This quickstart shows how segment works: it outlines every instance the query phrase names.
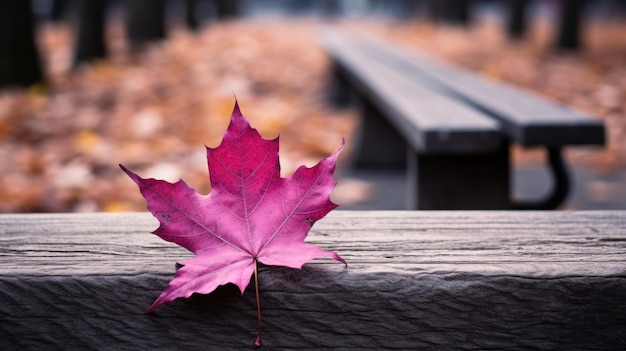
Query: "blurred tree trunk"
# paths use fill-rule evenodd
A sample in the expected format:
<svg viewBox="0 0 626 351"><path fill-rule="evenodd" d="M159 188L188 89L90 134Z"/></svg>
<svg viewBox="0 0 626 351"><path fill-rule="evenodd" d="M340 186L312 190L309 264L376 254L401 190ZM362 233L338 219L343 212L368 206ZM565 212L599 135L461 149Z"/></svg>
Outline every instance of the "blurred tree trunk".
<svg viewBox="0 0 626 351"><path fill-rule="evenodd" d="M321 6L321 8L322 16L326 17L330 17L330 18L338 16L341 14L341 10L339 2L341 2L338 0L323 0Z"/></svg>
<svg viewBox="0 0 626 351"><path fill-rule="evenodd" d="M69 2L68 0L52 0L52 6L50 12L50 19L54 22L59 22L65 19L67 19L66 18Z"/></svg>
<svg viewBox="0 0 626 351"><path fill-rule="evenodd" d="M394 9L394 13L398 18L403 19L409 19L417 16L421 6L421 0L401 0L396 2L396 5Z"/></svg>
<svg viewBox="0 0 626 351"><path fill-rule="evenodd" d="M314 1L312 0L293 0L288 2L287 6L289 11L289 13L296 14L302 14L307 12L311 12L314 6Z"/></svg>
<svg viewBox="0 0 626 351"><path fill-rule="evenodd" d="M147 43L159 40L165 39L166 35L165 24L165 0L126 0L126 36L132 47L140 47Z"/></svg>
<svg viewBox="0 0 626 351"><path fill-rule="evenodd" d="M230 19L235 18L239 16L239 5L237 0L216 0L217 19Z"/></svg>
<svg viewBox="0 0 626 351"><path fill-rule="evenodd" d="M4 0L0 2L0 86L18 86L25 87L44 82L44 78L35 39L35 20L30 1L26 0Z"/></svg>
<svg viewBox="0 0 626 351"><path fill-rule="evenodd" d="M107 4L108 0L77 0L77 12L75 18L76 23L75 36L75 47L74 66L97 59L105 58L107 55L105 36Z"/></svg>
<svg viewBox="0 0 626 351"><path fill-rule="evenodd" d="M584 6L584 0L562 0L561 5L560 18L557 45L558 49L574 50L579 49L581 45L580 37L581 31L583 10Z"/></svg>
<svg viewBox="0 0 626 351"><path fill-rule="evenodd" d="M508 34L510 38L515 39L519 39L523 37L526 31L527 23L526 11L527 11L528 0L508 0L509 11L508 26Z"/></svg>
<svg viewBox="0 0 626 351"><path fill-rule="evenodd" d="M457 25L468 25L470 21L470 10L471 0L430 0L430 6L431 16L438 22L442 22Z"/></svg>
<svg viewBox="0 0 626 351"><path fill-rule="evenodd" d="M199 21L197 16L198 0L185 0L185 22L187 27L191 30L195 31L199 29Z"/></svg>

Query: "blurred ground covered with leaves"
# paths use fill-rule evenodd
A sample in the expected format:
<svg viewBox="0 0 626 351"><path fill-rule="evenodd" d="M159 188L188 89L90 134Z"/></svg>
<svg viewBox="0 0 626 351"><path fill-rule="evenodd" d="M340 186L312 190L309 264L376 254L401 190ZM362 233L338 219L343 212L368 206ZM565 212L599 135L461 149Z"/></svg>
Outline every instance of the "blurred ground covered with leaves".
<svg viewBox="0 0 626 351"><path fill-rule="evenodd" d="M135 186L116 166L123 163L141 175L174 181L183 178L202 193L209 192L204 145L216 146L222 138L236 95L245 116L267 139L281 134L281 163L284 174L290 174L300 163L311 164L332 152L345 136L350 144L356 120L353 111L334 111L324 100L328 65L327 58L317 44L317 31L322 23L311 20L247 20L213 24L196 34L173 27L168 40L140 52L129 52L120 26L111 26L108 35L111 59L70 71L72 33L63 25L47 25L40 28L40 46L50 84L49 88L34 87L28 91L0 91L0 212L144 210L146 206ZM626 95L626 50L625 25L620 23L593 23L589 26L586 49L580 53L559 53L552 50L547 27L537 26L526 40L515 43L508 41L501 29L492 23L481 23L467 30L437 26L423 22L368 21L333 23L388 39L406 47L419 49L492 78L533 90L552 99L566 103L605 120L609 130L609 143L605 149L579 148L567 153L571 161L607 170L624 167L626 158L626 108L623 102ZM538 158L537 153L516 150L515 162L529 162Z"/></svg>
<svg viewBox="0 0 626 351"><path fill-rule="evenodd" d="M236 97L245 116L267 139L281 134L282 169L290 174L299 163L311 164L335 150L352 128L353 122L346 113L334 112L325 105L322 96L326 63L325 55L315 44L315 34L311 23L218 23L196 35L181 28L172 30L169 40L138 53L130 53L125 46L121 26L113 26L109 38L112 49L112 59L70 72L71 35L67 27L48 26L41 29L41 45L51 83L49 94L41 94L35 87L29 92L3 92L0 98L0 156L3 161L0 167L0 211L93 211L142 210L145 206L136 188L116 166L120 162L145 177L152 177L174 181L182 178L205 194L209 191L204 145L217 146L226 128Z"/></svg>

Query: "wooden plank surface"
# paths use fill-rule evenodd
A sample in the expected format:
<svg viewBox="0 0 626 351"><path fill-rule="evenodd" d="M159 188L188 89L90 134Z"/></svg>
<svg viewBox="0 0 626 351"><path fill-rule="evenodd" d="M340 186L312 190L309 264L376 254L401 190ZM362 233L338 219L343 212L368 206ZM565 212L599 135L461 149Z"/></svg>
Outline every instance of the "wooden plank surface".
<svg viewBox="0 0 626 351"><path fill-rule="evenodd" d="M350 48L361 55L384 62L397 68L406 75L449 95L478 107L499 120L509 137L523 145L541 145L554 146L584 144L601 145L605 143L605 129L602 121L558 103L552 102L535 94L479 76L471 72L436 61L416 51L403 50L383 42L343 32L334 31L328 36L337 36L343 38L344 42L351 41Z"/></svg>
<svg viewBox="0 0 626 351"><path fill-rule="evenodd" d="M316 260L300 271L275 267L262 267L260 274L266 349L322 348L369 349L385 348L466 350L507 349L619 350L626 346L626 212L362 212L336 211L315 225L307 240L339 253L348 261L348 269L330 260ZM188 252L149 233L158 223L148 213L0 215L0 350L46 349L82 350L89 349L131 349L174 350L239 349L250 346L255 336L256 315L253 291L247 290L242 298L236 290L226 287L211 295L170 303L148 317L141 312L160 294L175 271L174 262L191 256Z"/></svg>
<svg viewBox="0 0 626 351"><path fill-rule="evenodd" d="M478 76L470 72L430 61L425 58L420 58L419 64L416 59L412 60L422 68L422 72L435 78L444 88L448 88L460 98L490 113L501 122L511 138L523 145L531 146L536 145L556 146L589 144L602 146L605 142L605 129L602 120L592 117L581 112L545 99L530 92L523 90Z"/></svg>
<svg viewBox="0 0 626 351"><path fill-rule="evenodd" d="M415 80L390 67L359 52L351 44L351 40L336 34L325 36L324 45L335 62L348 76L357 89L378 108L414 150L423 153L463 153L490 152L502 147L502 138L497 122L478 111L421 85ZM365 140L369 143L373 140Z"/></svg>

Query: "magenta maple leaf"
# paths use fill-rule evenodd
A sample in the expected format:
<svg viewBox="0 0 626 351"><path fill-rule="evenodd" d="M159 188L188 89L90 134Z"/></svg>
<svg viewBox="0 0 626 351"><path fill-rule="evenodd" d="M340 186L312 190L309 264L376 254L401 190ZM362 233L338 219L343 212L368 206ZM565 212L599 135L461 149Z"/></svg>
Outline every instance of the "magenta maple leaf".
<svg viewBox="0 0 626 351"><path fill-rule="evenodd" d="M330 156L311 168L300 166L293 175L281 179L278 155L279 139L265 140L247 123L236 102L229 126L220 145L215 148L207 148L207 158L212 189L209 195L200 195L181 180L173 184L162 180L143 179L120 164L120 166L138 186L147 203L148 210L160 221L160 226L153 233L168 241L173 242L193 252L195 257L185 261L165 290L145 312L150 313L163 304L178 298L186 298L195 293L208 294L221 285L232 283L238 286L243 294L257 268L257 262L300 269L306 263L315 258L328 257L346 263L339 255L303 241L313 224L338 206L330 200L329 195L336 183L333 178L337 157L343 148L343 144ZM260 326L258 341L260 345Z"/></svg>

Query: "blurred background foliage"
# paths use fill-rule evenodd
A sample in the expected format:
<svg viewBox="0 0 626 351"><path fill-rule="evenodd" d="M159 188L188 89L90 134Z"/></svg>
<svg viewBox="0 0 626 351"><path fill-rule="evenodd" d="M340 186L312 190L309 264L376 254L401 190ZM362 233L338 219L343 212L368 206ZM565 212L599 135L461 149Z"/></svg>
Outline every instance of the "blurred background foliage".
<svg viewBox="0 0 626 351"><path fill-rule="evenodd" d="M601 172L623 172L626 159L626 48L625 1L526 1L312 0L308 1L138 0L35 0L1 2L0 10L0 212L128 211L145 209L145 205L134 184L116 166L121 162L141 175L174 181L183 178L202 193L210 192L204 146L218 145L237 97L245 117L268 139L281 135L281 162L284 175L290 174L300 164L310 165L335 150L345 136L350 144L358 119L353 110L334 110L326 101L328 60L316 42L319 28L328 25L341 26L421 51L495 79L526 88L606 120L610 141L605 149L578 149L567 153L573 163ZM626 198L626 176L624 182L589 182L590 196L600 199ZM366 201L373 189L367 184L347 181L338 196L340 202ZM514 161L521 165L541 161L541 151L515 149ZM341 160L343 169L349 167L350 147Z"/></svg>

